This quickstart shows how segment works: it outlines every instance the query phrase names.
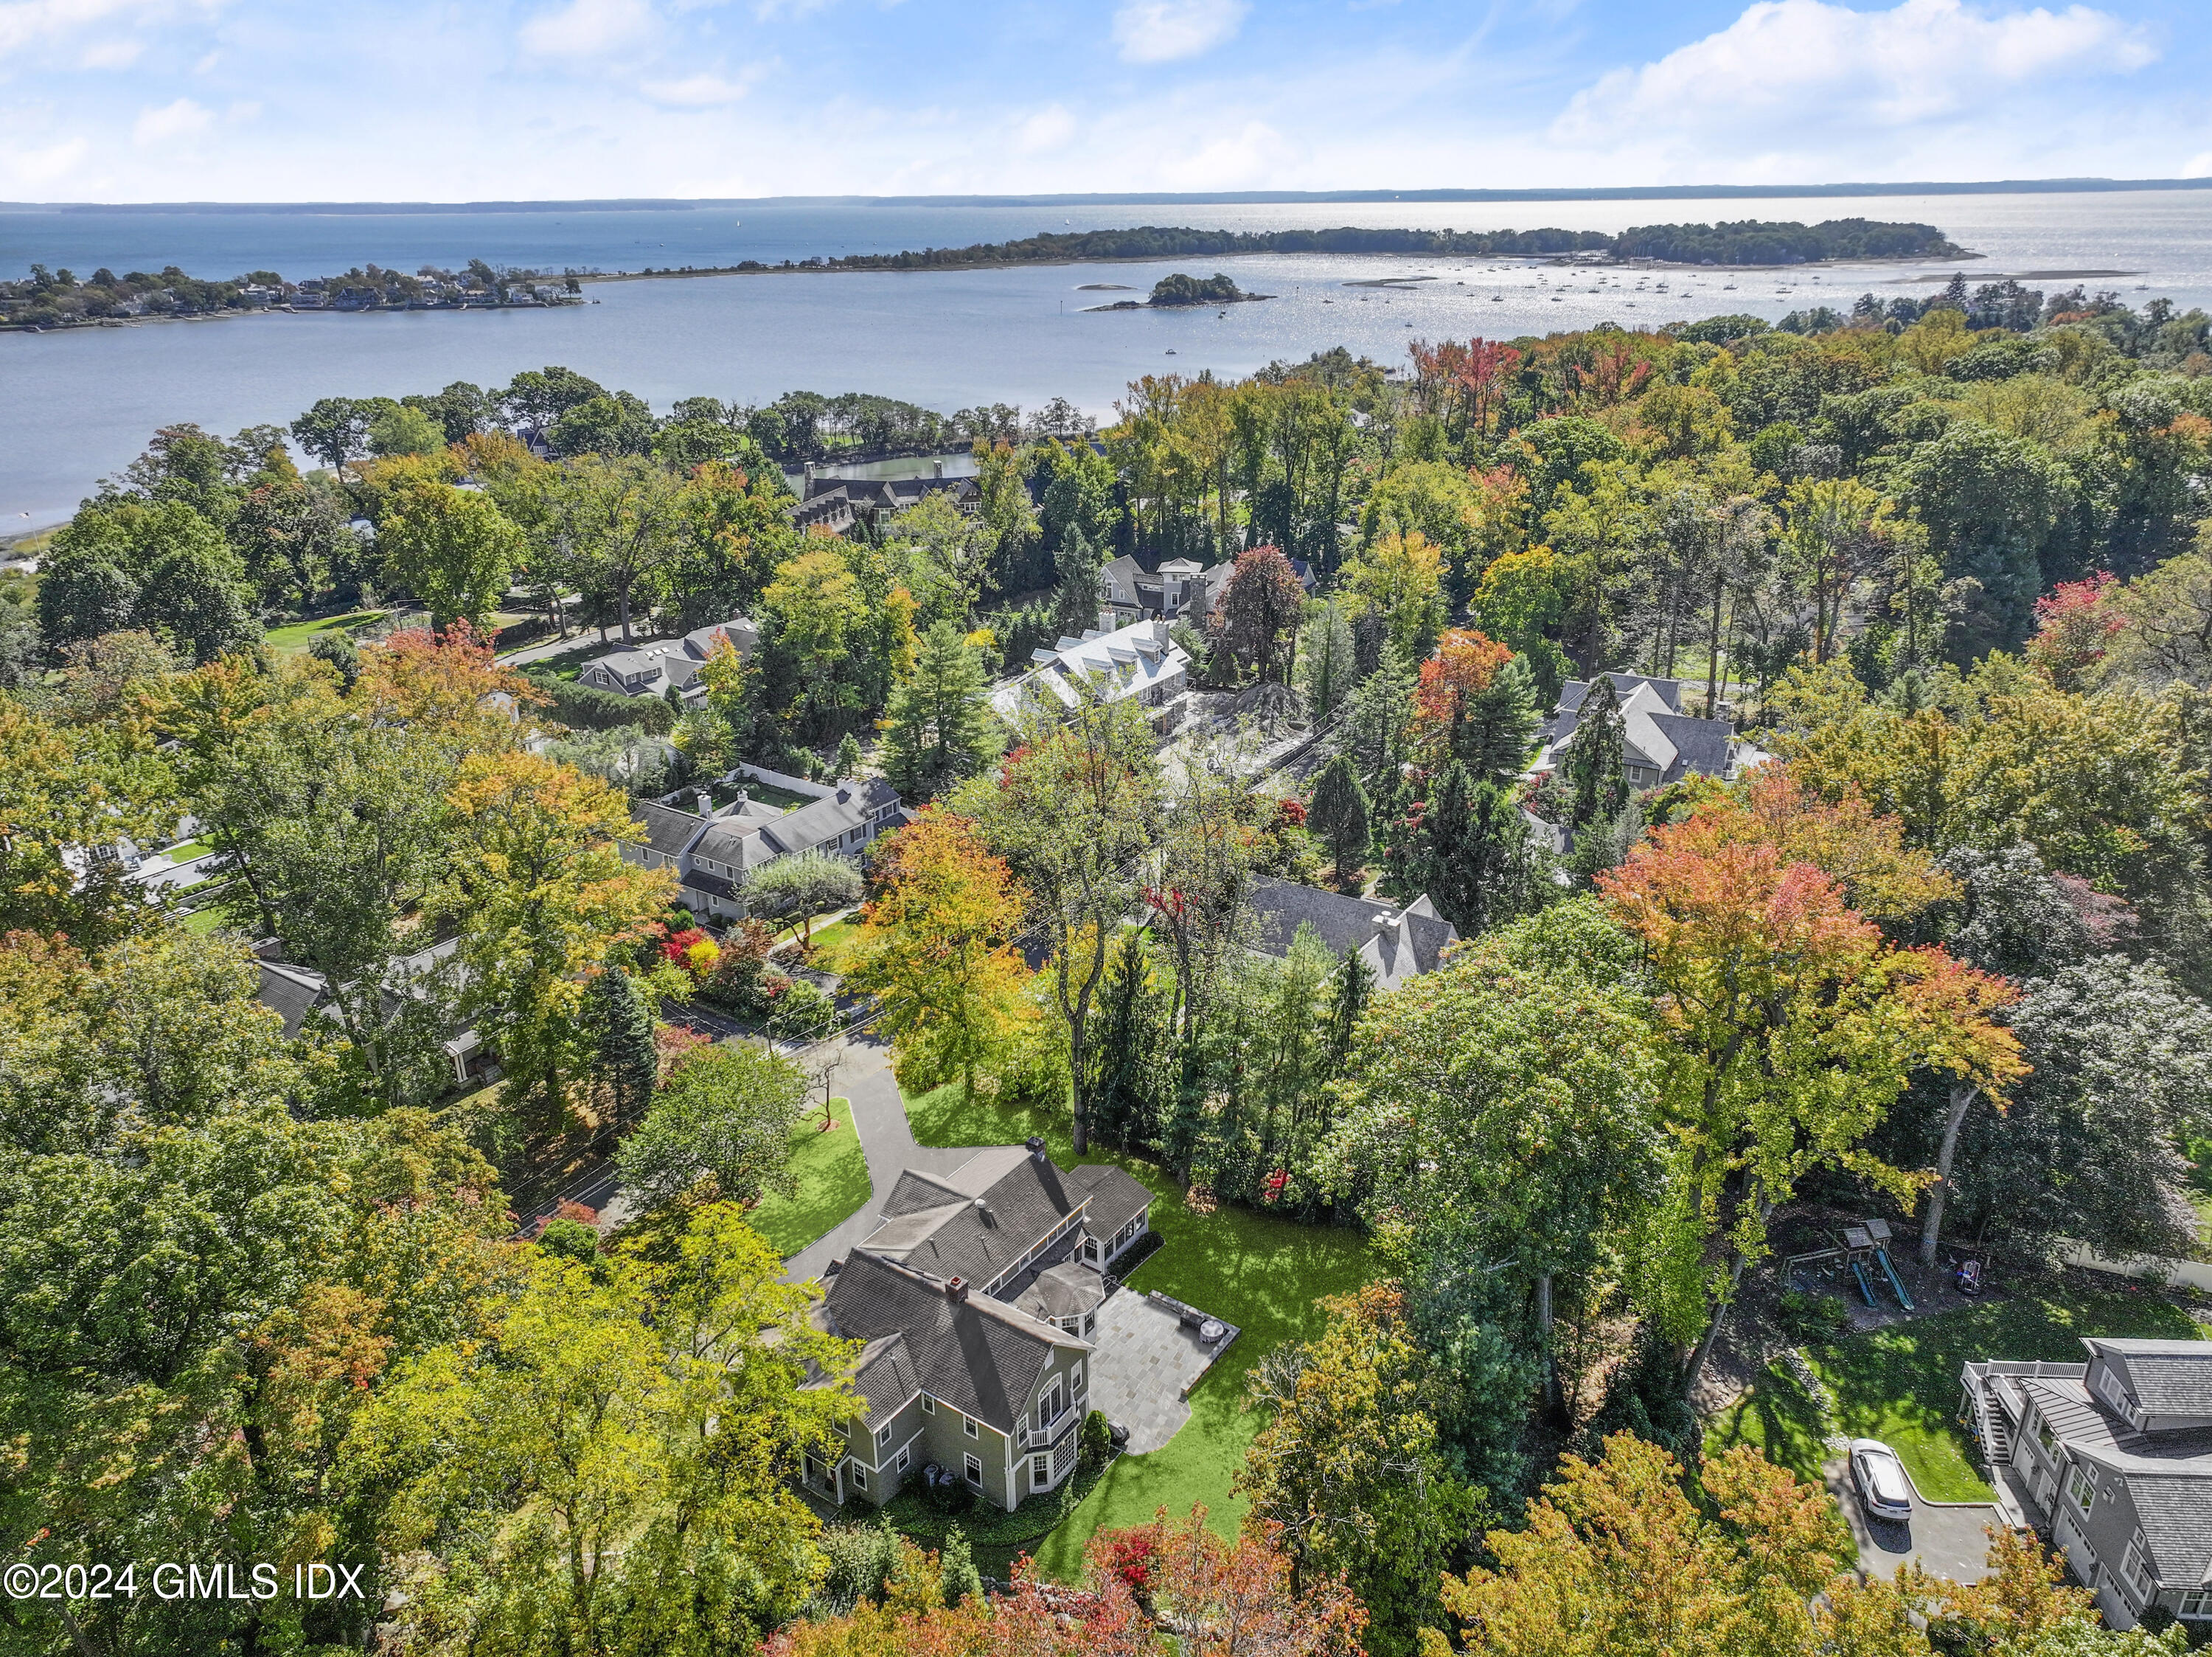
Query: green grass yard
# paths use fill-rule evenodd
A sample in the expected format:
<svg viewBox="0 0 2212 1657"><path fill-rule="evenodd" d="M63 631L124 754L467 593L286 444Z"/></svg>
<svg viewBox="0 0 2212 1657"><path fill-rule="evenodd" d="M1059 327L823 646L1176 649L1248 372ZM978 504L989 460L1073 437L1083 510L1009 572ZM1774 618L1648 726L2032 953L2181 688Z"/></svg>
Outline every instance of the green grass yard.
<svg viewBox="0 0 2212 1657"><path fill-rule="evenodd" d="M841 1097L833 1100L835 1127L823 1132L819 1116L810 1115L793 1130L791 1167L799 1182L799 1191L791 1198L770 1193L750 1215L752 1226L787 1258L808 1246L860 1209L872 1191L865 1154L853 1126L849 1101Z"/></svg>
<svg viewBox="0 0 2212 1657"><path fill-rule="evenodd" d="M1322 1327L1320 1298L1352 1292L1374 1275L1376 1265L1364 1235L1350 1230L1308 1225L1230 1207L1201 1215L1185 1207L1176 1182L1155 1165L1096 1146L1082 1161L1115 1162L1158 1195L1151 1220L1164 1245L1130 1275L1130 1286L1139 1292L1160 1291L1238 1325L1243 1332L1194 1391L1192 1417L1163 1449L1119 1459L1069 1519L1038 1545L1036 1556L1042 1570L1064 1581L1079 1575L1084 1545L1097 1530L1145 1523L1163 1506L1177 1514L1202 1503L1218 1529L1233 1530L1246 1505L1230 1487L1263 1419L1243 1409L1246 1375L1261 1357L1285 1343L1313 1338ZM1064 1167L1075 1161L1067 1116L980 1100L971 1105L951 1083L908 1102L917 1142L937 1146L1018 1143L1036 1134Z"/></svg>
<svg viewBox="0 0 2212 1657"><path fill-rule="evenodd" d="M1987 1501L1992 1493L1973 1468L1971 1432L1957 1423L1960 1370L1967 1360L1990 1357L2080 1362L2083 1335L2192 1339L2208 1332L2172 1302L2148 1290L2079 1290L2077 1277L2027 1282L2011 1297L1807 1347L1808 1359L1833 1397L1836 1428L1845 1435L1879 1438L1898 1450L1923 1497L1937 1501ZM1705 1442L1709 1453L1746 1442L1806 1477L1819 1477L1821 1429L1814 1403L1788 1374L1770 1368L1745 1398L1709 1422Z"/></svg>
<svg viewBox="0 0 2212 1657"><path fill-rule="evenodd" d="M840 976L849 970L852 954L860 939L861 927L856 920L846 920L815 929L811 935L812 953L808 965L819 971Z"/></svg>
<svg viewBox="0 0 2212 1657"><path fill-rule="evenodd" d="M270 649L280 652L293 652L307 649L318 636L334 631L356 634L386 618L388 612L380 608L301 621L268 631L264 636L264 642Z"/></svg>

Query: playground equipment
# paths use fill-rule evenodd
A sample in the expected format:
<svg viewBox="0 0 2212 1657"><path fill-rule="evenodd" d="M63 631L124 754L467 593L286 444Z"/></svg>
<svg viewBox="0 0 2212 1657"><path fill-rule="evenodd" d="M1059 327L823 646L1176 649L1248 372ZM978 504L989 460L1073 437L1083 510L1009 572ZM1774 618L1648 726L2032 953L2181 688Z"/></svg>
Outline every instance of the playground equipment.
<svg viewBox="0 0 2212 1657"><path fill-rule="evenodd" d="M1881 1220L1875 1219L1843 1228L1845 1258L1869 1307L1877 1304L1869 1274L1869 1268L1885 1280L1901 1308L1911 1313L1915 1305L1886 1252L1891 1234L1889 1226Z"/></svg>

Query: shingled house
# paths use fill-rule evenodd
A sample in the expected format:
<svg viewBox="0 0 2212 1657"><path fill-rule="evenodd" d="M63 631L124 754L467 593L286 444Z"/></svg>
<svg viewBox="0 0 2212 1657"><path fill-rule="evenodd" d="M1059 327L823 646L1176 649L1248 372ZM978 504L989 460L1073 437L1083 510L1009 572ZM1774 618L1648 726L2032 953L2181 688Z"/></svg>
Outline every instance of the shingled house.
<svg viewBox="0 0 2212 1657"><path fill-rule="evenodd" d="M749 660L758 644L758 626L741 615L728 621L702 627L675 639L611 652L587 663L578 673L578 682L589 687L631 697L664 697L671 688L690 697L696 687L702 697L705 687L696 685L698 673L718 643L726 640L742 660Z"/></svg>
<svg viewBox="0 0 2212 1657"><path fill-rule="evenodd" d="M1401 907L1391 903L1266 877L1255 878L1249 894L1256 921L1248 946L1255 952L1279 959L1287 958L1299 928L1311 927L1331 954L1340 959L1356 950L1374 973L1375 989L1385 992L1437 967L1447 947L1461 941L1455 927L1439 915L1426 895Z"/></svg>
<svg viewBox="0 0 2212 1657"><path fill-rule="evenodd" d="M811 797L788 812L741 797L716 812L689 811L675 802L682 793L662 802L635 801L630 813L644 831L643 839L622 845L623 856L634 863L673 869L679 882L679 898L696 913L738 920L749 913L744 889L754 871L782 857L814 850L858 861L875 838L909 820L895 788L883 778L850 778L824 786L754 767L740 767L738 775Z"/></svg>
<svg viewBox="0 0 2212 1657"><path fill-rule="evenodd" d="M1077 1436L1097 1365L1114 1360L1092 1344L1109 1274L1147 1231L1152 1194L1121 1169L1103 1164L1060 1170L1034 1137L1024 1145L985 1148L946 1176L906 1170L891 1190L876 1229L832 1270L815 1319L828 1332L864 1342L852 1383L865 1411L847 1425L847 1450L833 1463L809 1456L802 1478L814 1496L839 1505L856 1496L880 1506L932 1463L959 1477L979 1496L1010 1511L1028 1496L1059 1488L1077 1465Z"/></svg>
<svg viewBox="0 0 2212 1657"><path fill-rule="evenodd" d="M1732 780L1767 758L1764 752L1736 735L1731 722L1697 716L1683 712L1683 681L1620 673L1607 673L1620 702L1624 728L1624 768L1626 783L1634 790L1674 783L1690 774ZM1558 706L1541 730L1542 750L1527 774L1538 777L1557 768L1577 726L1589 682L1571 679L1562 688Z"/></svg>
<svg viewBox="0 0 2212 1657"><path fill-rule="evenodd" d="M1969 1362L1962 1369L1963 1419L1973 1424L1990 1466L2031 1509L2029 1516L2049 1532L2113 1628L2130 1629L2155 1605L2203 1630L2212 1623L2212 1341L2083 1338L2084 1363L1990 1360Z"/></svg>

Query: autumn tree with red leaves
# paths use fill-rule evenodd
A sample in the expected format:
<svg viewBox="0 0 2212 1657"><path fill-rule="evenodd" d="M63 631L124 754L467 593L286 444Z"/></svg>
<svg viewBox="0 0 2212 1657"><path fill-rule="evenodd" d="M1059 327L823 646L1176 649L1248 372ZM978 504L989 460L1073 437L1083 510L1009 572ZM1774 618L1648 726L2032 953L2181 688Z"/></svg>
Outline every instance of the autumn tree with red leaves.
<svg viewBox="0 0 2212 1657"><path fill-rule="evenodd" d="M1279 547L1263 545L1239 554L1224 590L1207 625L1217 649L1226 651L1242 672L1253 672L1262 683L1289 684L1297 628L1304 598L1304 588Z"/></svg>

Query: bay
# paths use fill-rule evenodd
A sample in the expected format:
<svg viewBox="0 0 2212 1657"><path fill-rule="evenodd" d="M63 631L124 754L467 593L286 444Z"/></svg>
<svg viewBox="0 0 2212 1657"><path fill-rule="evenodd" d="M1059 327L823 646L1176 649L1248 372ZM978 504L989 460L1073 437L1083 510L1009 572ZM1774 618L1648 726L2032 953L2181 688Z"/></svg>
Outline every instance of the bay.
<svg viewBox="0 0 2212 1657"><path fill-rule="evenodd" d="M1975 283L2002 275L2100 270L2129 274L2079 280L2139 304L2157 295L2212 309L2212 191L1698 200L1036 204L763 204L616 212L354 213L0 211L0 271L20 273L29 263L228 276L254 267L307 275L374 261L399 269L466 262L616 270L963 245L1049 231L1159 223L1247 230L1360 224L1483 229L1547 225L1617 231L1632 223L1862 216L1931 222L1982 258L1960 264L1885 265L1792 271L1578 272L1532 261L1291 256L945 271L661 278L588 283L592 305L541 311L274 315L0 337L0 535L61 521L94 483L129 462L156 426L187 419L226 433L255 422L286 423L319 397L429 392L457 379L495 387L520 369L560 362L665 408L685 394L758 404L791 389L875 391L941 410L1064 397L1104 420L1132 378L1147 373L1237 375L1339 345L1397 366L1412 338L1539 334L1610 320L1629 327L1735 311L1769 319L1825 302L1844 309L1859 292L1925 294L1957 268ZM1175 312L1089 313L1117 295L1081 290L1102 282L1145 292L1161 275L1218 266L1270 302ZM1434 279L1390 289L1347 284L1422 277ZM2063 289L2076 278L2034 275L2029 286Z"/></svg>

